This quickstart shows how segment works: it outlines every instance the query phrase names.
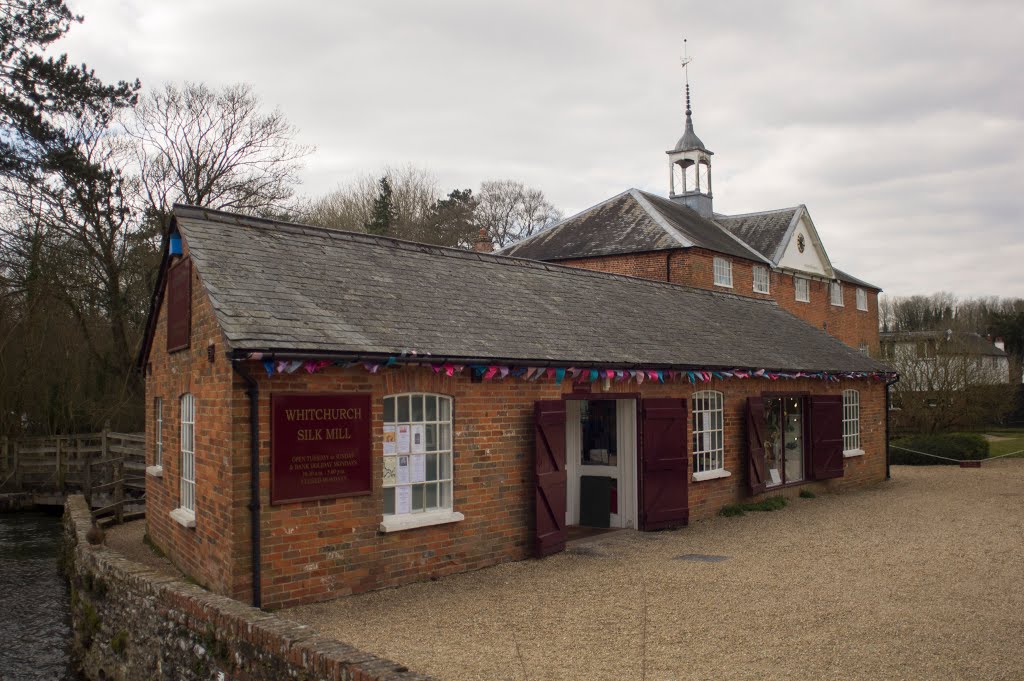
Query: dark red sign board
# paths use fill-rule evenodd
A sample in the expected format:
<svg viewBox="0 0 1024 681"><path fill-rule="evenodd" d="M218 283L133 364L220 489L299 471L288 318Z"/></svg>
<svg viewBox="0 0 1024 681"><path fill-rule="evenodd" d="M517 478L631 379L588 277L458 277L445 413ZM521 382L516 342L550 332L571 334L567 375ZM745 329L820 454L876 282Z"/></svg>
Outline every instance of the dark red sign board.
<svg viewBox="0 0 1024 681"><path fill-rule="evenodd" d="M366 394L277 394L271 396L271 504L277 504L308 500L370 494L372 489L371 426L371 397Z"/></svg>

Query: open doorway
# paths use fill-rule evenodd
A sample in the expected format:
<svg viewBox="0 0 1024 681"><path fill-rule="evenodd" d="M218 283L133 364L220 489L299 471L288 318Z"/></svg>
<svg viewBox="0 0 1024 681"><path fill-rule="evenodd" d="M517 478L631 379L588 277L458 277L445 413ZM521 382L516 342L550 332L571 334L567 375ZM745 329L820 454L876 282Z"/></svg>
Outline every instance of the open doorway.
<svg viewBox="0 0 1024 681"><path fill-rule="evenodd" d="M571 399L566 402L566 525L570 527L603 528L637 528L636 464L637 454L636 400L632 399Z"/></svg>

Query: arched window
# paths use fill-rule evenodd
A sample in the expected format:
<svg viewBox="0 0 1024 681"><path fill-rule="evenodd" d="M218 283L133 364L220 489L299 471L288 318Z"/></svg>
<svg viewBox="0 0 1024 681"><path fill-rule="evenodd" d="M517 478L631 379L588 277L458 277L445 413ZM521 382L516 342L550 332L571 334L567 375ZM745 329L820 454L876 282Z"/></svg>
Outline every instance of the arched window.
<svg viewBox="0 0 1024 681"><path fill-rule="evenodd" d="M697 476L715 471L724 471L724 432L723 393L716 391L700 391L693 394L691 400L693 444L693 472Z"/></svg>
<svg viewBox="0 0 1024 681"><path fill-rule="evenodd" d="M196 489L195 458L195 400L193 395L186 393L180 398L180 425L181 429L180 438L180 508L193 514L195 510Z"/></svg>
<svg viewBox="0 0 1024 681"><path fill-rule="evenodd" d="M860 432L859 423L859 392L853 389L843 390L843 446L844 452L852 452L861 450Z"/></svg>
<svg viewBox="0 0 1024 681"><path fill-rule="evenodd" d="M452 400L449 396L421 393L388 395L384 399L384 451L383 476L384 516L392 516L452 510L453 452L452 433Z"/></svg>

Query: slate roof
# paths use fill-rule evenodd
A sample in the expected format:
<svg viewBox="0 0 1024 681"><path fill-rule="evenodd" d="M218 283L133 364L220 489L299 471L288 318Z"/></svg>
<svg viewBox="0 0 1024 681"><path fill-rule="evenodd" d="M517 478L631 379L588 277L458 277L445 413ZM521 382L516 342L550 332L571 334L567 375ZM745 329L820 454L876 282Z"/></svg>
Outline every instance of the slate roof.
<svg viewBox="0 0 1024 681"><path fill-rule="evenodd" d="M842 281L866 288L870 288L879 291L883 290L876 285L867 282L845 272L833 267L833 271L838 279Z"/></svg>
<svg viewBox="0 0 1024 681"><path fill-rule="evenodd" d="M790 230L804 206L789 208L730 216L718 214L714 216L715 221L737 237L741 239L764 256L777 264L787 243Z"/></svg>
<svg viewBox="0 0 1024 681"><path fill-rule="evenodd" d="M762 256L718 225L684 205L637 189L630 189L622 193L566 219L546 230L507 247L500 252L505 255L550 261L628 253L697 247L758 262L766 262Z"/></svg>
<svg viewBox="0 0 1024 681"><path fill-rule="evenodd" d="M647 367L730 367L817 371L877 371L887 369L770 302L514 258L411 243L398 240L247 217L176 205L173 223L184 237L195 267L232 349L240 351L362 353L398 354L411 349L440 358Z"/></svg>
<svg viewBox="0 0 1024 681"><path fill-rule="evenodd" d="M880 340L884 342L905 343L913 343L930 340L937 341L938 351L943 354L970 355L978 355L998 357L1007 357L1007 353L997 347L989 340L974 332L951 332L947 339L947 331L913 331L909 332L886 332L880 333Z"/></svg>

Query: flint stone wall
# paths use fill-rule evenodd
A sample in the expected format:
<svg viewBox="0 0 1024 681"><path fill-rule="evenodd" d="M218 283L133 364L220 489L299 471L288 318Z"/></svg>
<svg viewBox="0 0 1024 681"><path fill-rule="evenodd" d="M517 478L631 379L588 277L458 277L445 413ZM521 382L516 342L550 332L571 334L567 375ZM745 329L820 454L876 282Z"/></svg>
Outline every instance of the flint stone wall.
<svg viewBox="0 0 1024 681"><path fill-rule="evenodd" d="M318 635L311 629L174 578L160 574L105 547L90 545L85 536L91 526L91 514L82 496L70 496L64 508L64 566L71 585L74 655L83 674L92 681L135 681L141 679L176 681L267 681L285 679L308 681L431 681L429 677L406 670L403 666Z"/></svg>

